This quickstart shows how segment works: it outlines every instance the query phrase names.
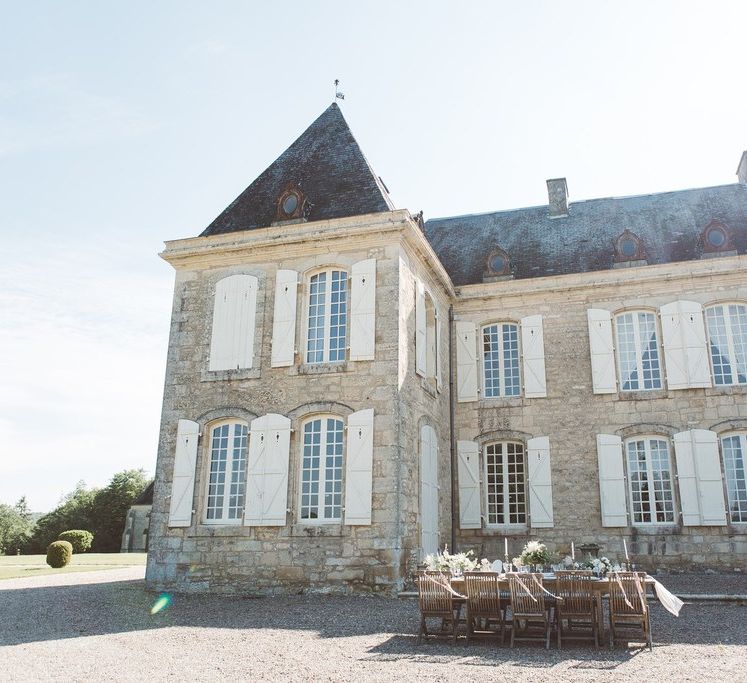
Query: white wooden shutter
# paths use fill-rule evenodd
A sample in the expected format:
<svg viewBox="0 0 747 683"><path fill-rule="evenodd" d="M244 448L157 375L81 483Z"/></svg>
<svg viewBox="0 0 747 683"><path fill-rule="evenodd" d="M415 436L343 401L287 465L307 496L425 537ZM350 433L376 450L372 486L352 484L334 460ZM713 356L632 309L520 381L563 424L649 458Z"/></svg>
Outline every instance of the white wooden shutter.
<svg viewBox="0 0 747 683"><path fill-rule="evenodd" d="M187 527L191 525L199 432L199 425L195 422L181 418L178 422L173 472L168 527Z"/></svg>
<svg viewBox="0 0 747 683"><path fill-rule="evenodd" d="M683 525L692 526L726 526L726 515L717 434L709 430L696 429L675 434L674 438L677 469L683 520Z"/></svg>
<svg viewBox="0 0 747 683"><path fill-rule="evenodd" d="M528 461L529 506L531 527L554 527L549 438L545 436L529 439L527 443Z"/></svg>
<svg viewBox="0 0 747 683"><path fill-rule="evenodd" d="M609 434L597 434L597 447L601 505L602 527L628 527L626 496L626 487L623 462L622 443L621 437Z"/></svg>
<svg viewBox="0 0 747 683"><path fill-rule="evenodd" d="M373 420L375 415L373 409L366 409L351 414L347 421L347 446L345 476L345 525L370 525L372 521Z"/></svg>
<svg viewBox="0 0 747 683"><path fill-rule="evenodd" d="M416 374L426 377L427 367L427 353L426 344L427 340L426 329L426 313L425 292L423 282L417 282L415 318L416 328Z"/></svg>
<svg viewBox="0 0 747 683"><path fill-rule="evenodd" d="M420 512L421 530L421 550L423 555L434 554L438 551L438 502L439 498L438 481L438 444L434 429L429 425L424 425L421 430L421 508Z"/></svg>
<svg viewBox="0 0 747 683"><path fill-rule="evenodd" d="M587 312L593 383L593 390L594 394L617 393L617 388L611 314L608 310L600 309L588 309Z"/></svg>
<svg viewBox="0 0 747 683"><path fill-rule="evenodd" d="M248 464L244 526L285 526L286 522L290 431L290 419L279 414L267 414L252 421L249 436Z"/></svg>
<svg viewBox="0 0 747 683"><path fill-rule="evenodd" d="M546 382L543 331L543 321L541 315L523 317L520 322L521 326L521 336L523 360L524 388L524 394L526 398L541 397L546 397Z"/></svg>
<svg viewBox="0 0 747 683"><path fill-rule="evenodd" d="M698 491L698 487L694 457L692 435L690 430L675 434L673 438L677 471L677 476L680 498L682 521L684 526L700 526L701 518Z"/></svg>
<svg viewBox="0 0 747 683"><path fill-rule="evenodd" d="M442 390L442 343L443 338L441 333L442 319L438 310L436 310L435 317L435 333L436 355L436 378L437 392Z"/></svg>
<svg viewBox="0 0 747 683"><path fill-rule="evenodd" d="M217 282L215 291L209 367L212 371L249 368L253 367L256 308L258 281L256 277L248 274L236 274L224 278Z"/></svg>
<svg viewBox="0 0 747 683"><path fill-rule="evenodd" d="M354 361L374 360L375 352L375 319L376 297L376 259L367 259L353 264L351 278L350 331L350 359Z"/></svg>
<svg viewBox="0 0 747 683"><path fill-rule="evenodd" d="M456 340L457 372L457 402L477 401L478 397L477 370L477 352L476 329L474 323L466 321L457 321L455 326Z"/></svg>
<svg viewBox="0 0 747 683"><path fill-rule="evenodd" d="M293 366L295 359L295 343L298 272L291 270L278 270L276 276L271 363L271 367Z"/></svg>
<svg viewBox="0 0 747 683"><path fill-rule="evenodd" d="M479 451L477 443L470 441L457 441L458 466L459 500L460 529L481 529L480 479L479 474Z"/></svg>
<svg viewBox="0 0 747 683"><path fill-rule="evenodd" d="M712 385L702 304L691 301L676 301L660 307L661 329L668 389L678 389L708 387Z"/></svg>

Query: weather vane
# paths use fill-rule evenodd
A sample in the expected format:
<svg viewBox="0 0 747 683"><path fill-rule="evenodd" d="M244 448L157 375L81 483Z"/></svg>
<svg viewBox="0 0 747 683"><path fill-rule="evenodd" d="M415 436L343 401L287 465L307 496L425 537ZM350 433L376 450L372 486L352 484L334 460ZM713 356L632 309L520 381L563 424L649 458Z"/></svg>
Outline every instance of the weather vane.
<svg viewBox="0 0 747 683"><path fill-rule="evenodd" d="M335 87L335 99L339 99L344 100L345 98L344 93L340 92L338 87L340 82L339 79L335 79L334 83Z"/></svg>

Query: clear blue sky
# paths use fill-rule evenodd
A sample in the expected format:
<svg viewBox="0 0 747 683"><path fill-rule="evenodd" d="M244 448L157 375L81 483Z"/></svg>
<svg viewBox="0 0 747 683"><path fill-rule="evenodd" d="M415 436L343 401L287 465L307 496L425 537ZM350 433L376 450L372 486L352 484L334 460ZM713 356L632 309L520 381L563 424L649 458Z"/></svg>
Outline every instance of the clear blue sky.
<svg viewBox="0 0 747 683"><path fill-rule="evenodd" d="M68 2L3 2L0 32L0 255L0 502L12 502L26 493L34 510L47 511L81 479L100 486L117 470L134 467L154 471L173 279L170 267L155 256L166 239L195 236L333 100L333 80L340 77L346 97L341 108L370 162L387 184L398 207L425 211L426 218L546 203L545 178L567 176L572 200L732 183L741 151L747 148L747 98L744 37L747 2L286 2Z"/></svg>

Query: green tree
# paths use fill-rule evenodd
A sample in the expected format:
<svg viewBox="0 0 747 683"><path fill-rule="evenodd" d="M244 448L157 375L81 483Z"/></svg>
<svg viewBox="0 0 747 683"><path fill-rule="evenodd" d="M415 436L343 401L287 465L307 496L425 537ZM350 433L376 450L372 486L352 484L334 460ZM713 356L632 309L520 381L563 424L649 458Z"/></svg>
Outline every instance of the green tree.
<svg viewBox="0 0 747 683"><path fill-rule="evenodd" d="M0 504L0 553L14 553L19 549L25 548L31 538L33 526L32 516L28 509L26 500L23 496L14 506Z"/></svg>
<svg viewBox="0 0 747 683"><path fill-rule="evenodd" d="M126 515L129 508L150 482L144 471L140 470L125 470L114 475L108 485L96 492L91 511L92 524L88 526L79 526L74 528L90 529L94 533L93 552L119 552L121 545L121 541Z"/></svg>
<svg viewBox="0 0 747 683"><path fill-rule="evenodd" d="M30 542L23 548L23 552L36 553L45 553L49 544L56 540L61 532L71 529L91 529L93 521L93 508L97 489L87 489L84 482L79 481L74 491L65 496L58 507L38 519Z"/></svg>

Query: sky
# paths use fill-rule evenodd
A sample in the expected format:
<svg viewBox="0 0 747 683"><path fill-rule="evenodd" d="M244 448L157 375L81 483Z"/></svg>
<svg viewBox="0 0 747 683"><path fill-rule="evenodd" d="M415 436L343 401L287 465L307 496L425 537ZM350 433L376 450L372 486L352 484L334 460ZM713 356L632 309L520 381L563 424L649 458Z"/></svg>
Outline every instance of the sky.
<svg viewBox="0 0 747 683"><path fill-rule="evenodd" d="M254 2L244 1L16 2L0 1L0 308L0 503L12 503L25 494L33 511L48 511L82 479L90 486L104 486L115 472L131 468L155 469L173 283L173 269L158 257L164 240L196 236L332 102L336 77L345 96L340 107L368 159L387 184L396 205L430 218L546 204L546 178L567 177L571 201L733 183L740 155L747 147L747 92L744 69L747 4L742 1L517 2Z"/></svg>

